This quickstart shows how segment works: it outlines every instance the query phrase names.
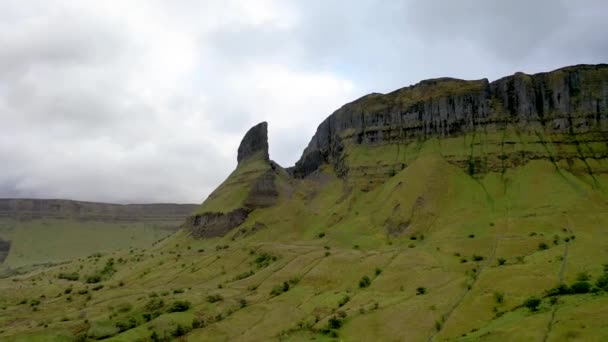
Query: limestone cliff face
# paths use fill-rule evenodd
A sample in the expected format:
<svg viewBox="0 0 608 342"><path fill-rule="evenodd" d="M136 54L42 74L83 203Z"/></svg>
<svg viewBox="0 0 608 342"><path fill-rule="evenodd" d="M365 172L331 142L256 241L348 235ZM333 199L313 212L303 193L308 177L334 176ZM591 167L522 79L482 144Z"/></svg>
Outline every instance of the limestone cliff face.
<svg viewBox="0 0 608 342"><path fill-rule="evenodd" d="M413 86L400 89L388 94L370 94L340 108L320 124L315 134L292 171L295 177L304 177L317 169L323 163L332 163L339 175L347 172L342 162L344 141L370 145L412 141L422 138L453 136L489 127L498 128L508 125L514 125L524 130L541 130L548 132L574 134L608 131L608 64L573 66L546 73L531 75L520 73L491 82L485 80L468 81L446 78L423 81Z"/></svg>

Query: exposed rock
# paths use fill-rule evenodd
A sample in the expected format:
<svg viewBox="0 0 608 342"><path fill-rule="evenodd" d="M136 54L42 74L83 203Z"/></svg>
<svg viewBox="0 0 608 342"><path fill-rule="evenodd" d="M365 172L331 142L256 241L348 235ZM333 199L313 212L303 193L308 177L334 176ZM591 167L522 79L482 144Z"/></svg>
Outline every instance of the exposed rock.
<svg viewBox="0 0 608 342"><path fill-rule="evenodd" d="M510 123L527 130L542 129L549 132L566 133L607 132L608 126L608 64L572 66L547 73L532 75L520 73L490 83L486 80L469 81L446 78L423 81L415 85L386 94L370 94L340 108L320 124L314 136L291 172L295 177L304 177L313 172L323 163L332 163L339 175L349 171L342 161L343 141L348 140L355 144L382 144L396 142L402 143L422 138L452 136L473 131L485 126L502 127Z"/></svg>
<svg viewBox="0 0 608 342"><path fill-rule="evenodd" d="M11 241L7 241L0 238L0 264L2 264L8 255L10 250L11 245Z"/></svg>
<svg viewBox="0 0 608 342"><path fill-rule="evenodd" d="M231 229L240 225L245 221L249 213L249 210L241 208L228 213L207 213L190 217L185 224L191 231L193 237L200 238L210 238L223 236L231 230Z"/></svg>
<svg viewBox="0 0 608 342"><path fill-rule="evenodd" d="M270 170L257 179L253 186L245 203L245 207L252 209L267 207L271 206L275 204L278 197L278 192L275 185L275 179L276 175L274 171Z"/></svg>
<svg viewBox="0 0 608 342"><path fill-rule="evenodd" d="M249 129L243 138L238 149L237 160L239 164L244 160L258 153L262 153L263 156L266 161L269 161L268 145L267 123L263 122Z"/></svg>

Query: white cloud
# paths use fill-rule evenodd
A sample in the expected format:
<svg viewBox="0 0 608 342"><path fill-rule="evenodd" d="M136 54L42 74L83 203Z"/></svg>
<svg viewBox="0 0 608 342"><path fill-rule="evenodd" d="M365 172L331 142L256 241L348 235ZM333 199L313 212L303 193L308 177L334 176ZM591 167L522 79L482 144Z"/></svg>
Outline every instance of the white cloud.
<svg viewBox="0 0 608 342"><path fill-rule="evenodd" d="M587 0L563 6L547 2L532 8L551 7L551 11L520 14L511 4L492 5L481 1L466 0L470 8L450 7L445 17L437 18L437 2L359 0L355 1L205 0L127 0L123 1L5 0L0 3L0 166L0 196L59 197L98 201L139 202L199 202L223 180L236 165L236 149L243 134L252 125L264 120L269 122L271 158L287 167L295 163L320 122L336 108L370 91L388 91L429 77L452 76L467 78L494 77L519 70L538 71L566 64L606 61L608 48L602 35L608 27L600 15L607 5L597 0ZM526 18L526 24L514 30L509 18ZM505 16L501 21L492 18L497 14ZM520 34L531 35L521 42Z"/></svg>

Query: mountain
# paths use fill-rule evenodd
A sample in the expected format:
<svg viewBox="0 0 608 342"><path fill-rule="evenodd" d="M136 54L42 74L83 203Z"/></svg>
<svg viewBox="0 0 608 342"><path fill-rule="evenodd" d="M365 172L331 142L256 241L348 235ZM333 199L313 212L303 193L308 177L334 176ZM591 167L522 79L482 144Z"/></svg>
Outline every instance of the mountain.
<svg viewBox="0 0 608 342"><path fill-rule="evenodd" d="M0 281L0 304L5 308L0 319L0 337L4 340L68 339L121 341L182 339L193 341L341 340L348 341L402 340L407 341L561 341L566 340L599 341L608 339L608 232L607 159L608 147L608 65L580 65L534 75L520 73L492 82L486 80L468 81L445 78L429 80L386 94L371 94L343 106L323 121L295 166L284 168L269 159L266 122L256 125L246 133L237 152L237 168L184 222L181 230L151 247L88 257Z"/></svg>
<svg viewBox="0 0 608 342"><path fill-rule="evenodd" d="M78 257L87 256L97 252L113 251L120 248L149 246L154 242L178 230L184 219L190 215L197 206L189 204L134 204L124 205L51 199L0 199L0 267L7 267L11 268L66 261Z"/></svg>

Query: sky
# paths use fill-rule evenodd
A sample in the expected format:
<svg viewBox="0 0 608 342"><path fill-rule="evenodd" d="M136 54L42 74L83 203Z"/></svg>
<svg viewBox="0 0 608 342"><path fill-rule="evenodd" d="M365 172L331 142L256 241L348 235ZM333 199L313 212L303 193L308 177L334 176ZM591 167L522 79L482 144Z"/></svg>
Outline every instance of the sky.
<svg viewBox="0 0 608 342"><path fill-rule="evenodd" d="M98 1L84 0L0 0L0 197L55 198L124 203L147 203L160 202L199 203L235 169L238 144L248 128L264 120L269 123L270 157L285 167L293 165L323 119L344 104L371 92L388 92L430 78L446 76L467 79L495 79L520 71L531 73L546 71L573 64L608 62L608 2L601 0L515 0L505 1L471 0L448 1L440 0L144 0Z"/></svg>

